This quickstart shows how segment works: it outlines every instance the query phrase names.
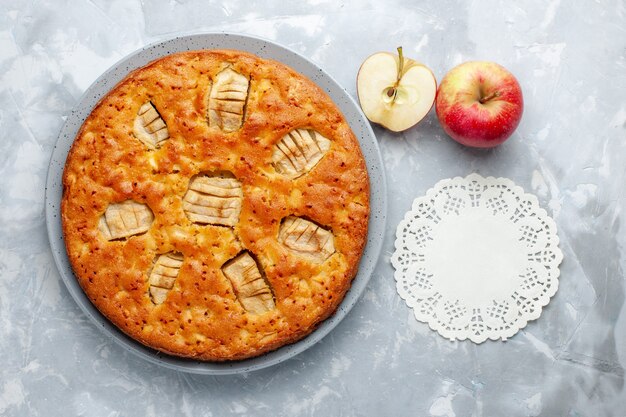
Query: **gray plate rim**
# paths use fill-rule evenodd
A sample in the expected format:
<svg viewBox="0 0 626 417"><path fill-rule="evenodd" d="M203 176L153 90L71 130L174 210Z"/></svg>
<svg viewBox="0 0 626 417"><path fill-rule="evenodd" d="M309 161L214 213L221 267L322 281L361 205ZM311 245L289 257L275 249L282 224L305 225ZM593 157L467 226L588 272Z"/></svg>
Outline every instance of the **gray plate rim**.
<svg viewBox="0 0 626 417"><path fill-rule="evenodd" d="M319 341L338 325L360 298L372 274L381 252L387 217L387 188L383 162L376 138L369 123L353 98L328 74L307 58L288 48L271 41L251 35L222 32L181 35L147 45L121 59L95 80L85 92L62 126L52 153L46 179L45 198L45 216L49 242L56 266L69 293L87 317L110 338L124 349L152 363L174 370L198 374L215 375L239 374L262 369L282 362L304 351ZM101 314L90 301L79 285L70 266L63 239L60 214L60 204L62 193L62 171L71 145L82 123L101 98L130 72L168 54L196 49L237 49L253 53L263 58L273 59L290 66L311 79L327 92L342 111L359 141L365 158L370 179L370 206L371 210L367 243L355 278L350 289L335 314L320 324L317 329L305 338L258 357L234 362L205 362L166 355L143 345L126 335Z"/></svg>

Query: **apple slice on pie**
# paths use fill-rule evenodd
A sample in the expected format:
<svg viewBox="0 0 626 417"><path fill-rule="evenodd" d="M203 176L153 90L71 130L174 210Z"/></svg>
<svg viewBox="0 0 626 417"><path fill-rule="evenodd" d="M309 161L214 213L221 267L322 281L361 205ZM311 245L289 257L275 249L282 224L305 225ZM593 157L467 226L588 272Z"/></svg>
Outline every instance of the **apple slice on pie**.
<svg viewBox="0 0 626 417"><path fill-rule="evenodd" d="M98 228L107 240L114 240L121 239L146 232L150 227L154 219L154 215L148 206L131 200L128 200L123 202L110 204L107 208L105 212L100 218Z"/></svg>
<svg viewBox="0 0 626 417"><path fill-rule="evenodd" d="M275 305L272 292L268 284L263 277L257 263L248 252L244 252L239 255L228 262L222 267L222 271L232 284L235 293L243 308L250 313L255 314L261 314L274 309Z"/></svg>
<svg viewBox="0 0 626 417"><path fill-rule="evenodd" d="M243 75L237 72L230 67L228 67L217 74L213 85L209 95L208 108L208 118L210 126L216 126L225 132L233 132L239 129L243 125L244 111L248 94L249 80Z"/></svg>
<svg viewBox="0 0 626 417"><path fill-rule="evenodd" d="M314 130L308 129L295 129L283 137L275 146L272 158L272 162L277 172L293 179L300 177L310 171L323 157L330 148L331 141Z"/></svg>
<svg viewBox="0 0 626 417"><path fill-rule="evenodd" d="M208 174L198 176L191 180L188 190L183 199L183 208L190 220L195 223L220 225L233 227L237 224L242 205L243 193L241 184L231 173L223 173L214 175Z"/></svg>
<svg viewBox="0 0 626 417"><path fill-rule="evenodd" d="M299 217L289 216L283 222L279 230L278 241L292 251L317 263L322 263L335 252L333 233L312 222Z"/></svg>
<svg viewBox="0 0 626 417"><path fill-rule="evenodd" d="M135 119L133 130L134 136L146 145L151 149L155 149L161 146L162 143L169 138L169 131L164 121L152 103L148 101L141 106Z"/></svg>
<svg viewBox="0 0 626 417"><path fill-rule="evenodd" d="M170 252L170 253L163 254L158 257L149 275L149 293L154 304L158 305L164 302L169 292L173 287L183 262L183 258L182 254Z"/></svg>

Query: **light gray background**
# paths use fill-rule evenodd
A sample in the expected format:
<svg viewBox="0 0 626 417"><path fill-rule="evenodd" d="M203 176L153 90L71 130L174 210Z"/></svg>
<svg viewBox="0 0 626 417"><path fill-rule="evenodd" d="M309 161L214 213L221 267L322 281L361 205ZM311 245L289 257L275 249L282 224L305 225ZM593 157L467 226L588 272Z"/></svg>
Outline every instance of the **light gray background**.
<svg viewBox="0 0 626 417"><path fill-rule="evenodd" d="M441 2L311 0L294 2L229 0L224 2L178 1L42 1L2 0L0 12L0 416L142 416L171 415L206 416L578 416L626 416L626 313L625 309L623 204L626 185L626 2L616 1L528 2L471 1ZM154 366L121 350L88 321L65 290L50 255L43 213L44 184L48 161L61 125L85 89L115 61L143 45L181 32L224 30L254 34L277 41L309 57L355 95L355 76L361 62L371 53L404 45L406 55L427 63L440 80L449 68L468 59L489 59L500 63L517 75L525 94L525 115L515 135L501 147L487 152L465 149L444 136L433 111L423 123L401 135L375 128L385 161L389 190L389 226L380 261L362 300L331 334L310 350L276 367L241 376L223 377L190 376ZM396 292L389 257L393 250L394 230L413 200L440 179L472 172L510 178L536 196L558 224L564 257L559 290L538 321L532 323L506 343L448 342L417 321Z"/></svg>

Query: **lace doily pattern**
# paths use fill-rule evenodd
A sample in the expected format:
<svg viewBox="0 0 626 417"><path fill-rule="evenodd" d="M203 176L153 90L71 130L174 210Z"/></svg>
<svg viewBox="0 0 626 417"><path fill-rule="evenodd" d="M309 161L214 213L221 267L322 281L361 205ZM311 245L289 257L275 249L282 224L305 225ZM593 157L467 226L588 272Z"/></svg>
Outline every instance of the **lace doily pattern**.
<svg viewBox="0 0 626 417"><path fill-rule="evenodd" d="M483 177L476 173L463 178L459 177L440 181L422 197L416 198L396 231L395 251L392 257L398 293L413 310L417 320L426 323L444 337L453 340L470 340L477 343L511 337L531 320L537 319L558 288L559 267L562 257L555 223L539 205L537 198L505 178Z"/></svg>

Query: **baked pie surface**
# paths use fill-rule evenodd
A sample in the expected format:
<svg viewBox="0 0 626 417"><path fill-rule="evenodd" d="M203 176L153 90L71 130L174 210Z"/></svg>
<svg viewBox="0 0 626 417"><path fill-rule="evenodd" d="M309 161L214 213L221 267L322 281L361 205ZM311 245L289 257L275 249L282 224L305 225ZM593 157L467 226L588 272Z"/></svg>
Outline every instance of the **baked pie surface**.
<svg viewBox="0 0 626 417"><path fill-rule="evenodd" d="M190 51L169 55L131 73L100 101L83 125L68 155L63 177L62 224L69 259L79 283L95 306L120 329L143 344L173 355L213 361L242 359L256 356L303 338L336 311L354 277L366 241L369 210L369 184L365 163L357 141L340 111L327 95L311 81L283 64L237 50Z"/></svg>

